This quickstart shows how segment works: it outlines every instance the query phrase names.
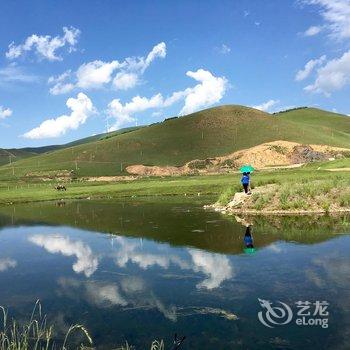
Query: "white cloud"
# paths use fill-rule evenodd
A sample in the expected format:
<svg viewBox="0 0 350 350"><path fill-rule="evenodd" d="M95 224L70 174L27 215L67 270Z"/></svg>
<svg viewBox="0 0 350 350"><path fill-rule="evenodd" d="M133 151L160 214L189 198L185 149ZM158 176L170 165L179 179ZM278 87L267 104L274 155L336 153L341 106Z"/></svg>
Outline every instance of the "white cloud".
<svg viewBox="0 0 350 350"><path fill-rule="evenodd" d="M121 62L114 60L110 62L106 62L99 60L92 61L81 65L75 73L69 75L65 73L57 77L51 77L49 80L49 84L54 84L50 90L50 93L55 94L61 94L66 93L75 88L90 89L96 89L101 88L112 82L112 85L117 89L126 90L136 86L141 76L153 61L157 58L164 58L166 55L166 46L163 41L152 48L146 57L129 57Z"/></svg>
<svg viewBox="0 0 350 350"><path fill-rule="evenodd" d="M51 138L58 137L63 135L69 130L73 129L77 129L80 125L85 123L88 117L95 113L95 109L93 105L91 100L84 93L79 93L76 98L69 98L66 104L68 108L72 110L70 115L63 115L58 117L54 119L49 119L44 121L37 127L27 132L23 136L30 139L34 139Z"/></svg>
<svg viewBox="0 0 350 350"><path fill-rule="evenodd" d="M185 74L201 83L196 85L196 86L172 93L169 97L165 98L159 93L149 99L145 97L136 96L129 102L124 105L121 103L119 99L114 99L109 103L107 111L108 116L115 119L114 125L110 128L110 131L118 129L122 126L136 121L134 115L149 109L159 109L168 107L179 101L184 99L185 103L179 114L188 114L217 103L222 99L227 88L228 82L225 77L215 77L211 72L200 69L195 72L189 71Z"/></svg>
<svg viewBox="0 0 350 350"><path fill-rule="evenodd" d="M253 108L266 112L271 112L271 109L276 106L279 102L279 100L275 100L271 99L259 105L252 106L252 108Z"/></svg>
<svg viewBox="0 0 350 350"><path fill-rule="evenodd" d="M187 89L180 91L173 92L172 95L171 95L164 100L163 107L168 107L179 101L183 99L191 92L192 92L192 88L187 88Z"/></svg>
<svg viewBox="0 0 350 350"><path fill-rule="evenodd" d="M62 60L62 57L57 54L56 51L64 46L68 46L68 52L74 51L74 49L80 34L80 30L73 27L63 27L64 35L52 37L49 35L42 36L35 34L28 37L23 44L17 45L13 42L9 45L9 49L6 53L6 57L10 59L15 59L21 56L25 53L34 50L40 59L46 59L50 61Z"/></svg>
<svg viewBox="0 0 350 350"><path fill-rule="evenodd" d="M107 114L111 117L115 119L114 125L110 129L110 131L115 130L119 128L123 125L133 122L136 120L133 116L135 114L149 109L161 107L163 103L163 99L161 94L157 94L149 99L145 97L136 96L132 98L131 102L129 102L124 105L121 103L119 99L115 99L110 102L108 106Z"/></svg>
<svg viewBox="0 0 350 350"><path fill-rule="evenodd" d="M0 259L0 272L3 272L11 268L15 268L17 265L17 261L9 258L3 258L5 259Z"/></svg>
<svg viewBox="0 0 350 350"><path fill-rule="evenodd" d="M59 253L65 256L75 256L77 260L73 265L73 270L77 273L84 273L86 277L90 277L97 269L98 265L98 261L97 257L93 254L90 247L81 241L73 241L66 237L58 235L46 235L39 234L30 236L28 240L38 246L42 247L50 253L56 254Z"/></svg>
<svg viewBox="0 0 350 350"><path fill-rule="evenodd" d="M310 27L308 31L310 35L315 34L321 29L328 32L329 38L333 41L341 41L346 39L350 39L350 0L301 0L304 4L317 6L321 9L319 12L325 22L320 26ZM310 73L315 66L324 63L323 66L318 69L315 81L304 88L305 91L315 93L322 93L326 96L330 96L332 92L339 90L350 83L350 51L348 51L343 53L341 57L332 59L327 62L322 61L321 63L310 62ZM302 80L303 76L302 74L299 79ZM306 76L309 76L306 69Z"/></svg>
<svg viewBox="0 0 350 350"><path fill-rule="evenodd" d="M120 63L118 61L106 62L97 60L92 62L87 63L80 66L76 73L77 79L77 87L86 89L91 88L99 88L108 83L112 80L112 75L115 70L120 67Z"/></svg>
<svg viewBox="0 0 350 350"><path fill-rule="evenodd" d="M7 118L11 116L13 112L10 108L6 108L0 105L0 120L6 119Z"/></svg>
<svg viewBox="0 0 350 350"><path fill-rule="evenodd" d="M228 82L225 77L216 77L208 71L200 69L195 72L191 71L187 71L186 75L200 82L199 84L189 90L185 98L185 104L180 113L183 114L188 114L198 110L202 108L208 107L220 101L224 95L227 89Z"/></svg>
<svg viewBox="0 0 350 350"><path fill-rule="evenodd" d="M49 85L50 84L54 84L54 86L50 89L50 93L53 95L57 95L67 93L74 89L74 85L70 83L65 83L65 80L71 76L71 71L69 70L56 77L51 76L48 80Z"/></svg>
<svg viewBox="0 0 350 350"><path fill-rule="evenodd" d="M23 83L30 83L38 81L38 77L33 75L28 74L23 71L23 68L19 67L16 63L12 63L7 66L3 68L0 69L0 83L14 83L18 82Z"/></svg>
<svg viewBox="0 0 350 350"><path fill-rule="evenodd" d="M320 26L312 26L308 28L304 33L305 36L314 36L318 34L322 31L322 27Z"/></svg>
<svg viewBox="0 0 350 350"><path fill-rule="evenodd" d="M350 83L350 50L343 54L340 58L333 59L329 61L322 67L317 70L317 76L314 83L309 85L304 88L305 91L316 93L322 93L328 96L334 91L342 89L346 85Z"/></svg>
<svg viewBox="0 0 350 350"><path fill-rule="evenodd" d="M138 75L134 73L131 73L121 72L117 74L113 81L113 85L114 85L116 89L125 90L132 88L137 85L138 81Z"/></svg>
<svg viewBox="0 0 350 350"><path fill-rule="evenodd" d="M350 0L303 0L303 3L310 5L316 5L321 7L320 13L325 23L323 27L328 30L332 39L341 40L350 38Z"/></svg>
<svg viewBox="0 0 350 350"><path fill-rule="evenodd" d="M295 78L296 81L301 81L307 78L311 74L315 67L322 65L322 63L326 60L326 56L324 55L320 57L321 58L311 60L306 63L303 69L298 71Z"/></svg>
<svg viewBox="0 0 350 350"><path fill-rule="evenodd" d="M166 45L163 41L155 46L151 50L146 57L130 57L125 59L124 64L124 69L127 71L138 71L142 74L156 58L165 58L166 54Z"/></svg>
<svg viewBox="0 0 350 350"><path fill-rule="evenodd" d="M139 61L140 69L142 73L143 73L156 58L165 58L166 54L166 43L162 42L153 47L153 48L149 54L147 55L146 59L140 58ZM130 69L134 70L135 68L131 66Z"/></svg>

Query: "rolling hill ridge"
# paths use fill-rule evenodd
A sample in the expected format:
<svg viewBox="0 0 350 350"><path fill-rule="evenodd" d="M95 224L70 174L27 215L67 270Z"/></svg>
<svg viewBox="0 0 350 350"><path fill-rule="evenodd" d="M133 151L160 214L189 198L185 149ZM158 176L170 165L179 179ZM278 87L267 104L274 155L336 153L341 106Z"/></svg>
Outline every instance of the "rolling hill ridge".
<svg viewBox="0 0 350 350"><path fill-rule="evenodd" d="M102 140L121 134L136 130L142 127L134 127L124 128L117 131L109 132L95 135L77 140L66 144L60 145L51 145L39 147L27 147L16 149L0 149L0 166L8 164L22 159L31 157L45 153L67 148L96 141Z"/></svg>
<svg viewBox="0 0 350 350"><path fill-rule="evenodd" d="M154 124L124 133L120 133L96 140L92 139L86 142L32 157L20 160L12 164L0 167L0 176L11 176L14 172L16 177L58 171L74 171L77 176L123 175L127 166L135 164L166 166L180 166L194 159L202 159L221 156L269 142L280 140L295 142L303 144L318 144L349 148L350 144L350 118L345 116L313 108L302 108L272 115L252 108L234 105L229 105L211 108L181 117L168 119L163 122Z"/></svg>

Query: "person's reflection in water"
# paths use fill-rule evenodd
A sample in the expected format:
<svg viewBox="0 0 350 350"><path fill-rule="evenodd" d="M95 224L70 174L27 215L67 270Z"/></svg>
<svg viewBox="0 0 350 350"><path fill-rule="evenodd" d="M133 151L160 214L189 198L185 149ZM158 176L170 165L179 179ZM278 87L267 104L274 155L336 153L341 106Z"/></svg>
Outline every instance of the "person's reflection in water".
<svg viewBox="0 0 350 350"><path fill-rule="evenodd" d="M254 249L253 238L251 231L251 225L247 225L246 228L245 234L244 236L244 240L245 248L249 248Z"/></svg>
<svg viewBox="0 0 350 350"><path fill-rule="evenodd" d="M244 245L244 249L243 249L245 253L250 254L255 253L256 249L254 246L254 242L252 234L252 227L253 223L248 219L250 218L243 218L236 216L235 217L236 221L241 224L245 227L245 234L243 239Z"/></svg>

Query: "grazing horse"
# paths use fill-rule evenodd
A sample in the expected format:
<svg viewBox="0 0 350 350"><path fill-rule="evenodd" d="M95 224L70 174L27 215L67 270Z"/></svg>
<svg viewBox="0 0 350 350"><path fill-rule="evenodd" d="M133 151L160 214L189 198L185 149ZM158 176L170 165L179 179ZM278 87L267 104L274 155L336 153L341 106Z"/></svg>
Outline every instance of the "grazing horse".
<svg viewBox="0 0 350 350"><path fill-rule="evenodd" d="M56 190L61 191L66 191L67 190L65 186L63 185L57 185L55 188Z"/></svg>

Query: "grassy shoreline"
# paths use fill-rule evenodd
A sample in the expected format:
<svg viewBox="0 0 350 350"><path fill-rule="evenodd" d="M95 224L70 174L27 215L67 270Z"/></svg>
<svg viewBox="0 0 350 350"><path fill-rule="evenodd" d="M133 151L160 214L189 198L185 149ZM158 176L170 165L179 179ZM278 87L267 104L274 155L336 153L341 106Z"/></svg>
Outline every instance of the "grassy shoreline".
<svg viewBox="0 0 350 350"><path fill-rule="evenodd" d="M280 215L293 215L339 213L343 213L350 212L350 182L348 177L345 173L337 176L329 176L328 178L318 179L312 177L304 179L297 179L280 184L279 182L267 184L257 187L252 191L252 195L248 196L240 192L232 193L232 190L227 190L220 196L218 201L211 207L216 210L236 214L242 213L247 214L256 215L260 214L267 215L275 214Z"/></svg>
<svg viewBox="0 0 350 350"><path fill-rule="evenodd" d="M58 191L54 189L56 182L44 183L36 183L24 180L12 181L0 181L0 205L6 205L18 203L26 203L42 201L77 199L112 199L132 197L187 196L201 196L208 195L217 197L220 204L224 206L228 203L235 193L241 191L240 174L231 174L191 176L157 178L153 177L140 179L132 181L126 181L102 183L95 183L80 181L66 184L68 191ZM344 208L349 206L348 190L350 186L350 172L341 172L336 174L323 170L316 170L307 166L297 169L274 170L254 173L252 177L252 187L272 185L285 192L296 189L298 196L302 196L311 183L319 183L323 185L318 188L312 185L313 194L324 195L323 200L328 203L334 197L334 192L332 198L328 198L328 191L338 183L346 194L340 194L344 197ZM265 194L256 198L255 206L247 209L253 209L260 212L270 200L270 195ZM281 202L281 208L275 207L274 210L307 209L302 201L299 208L287 208L282 205L288 205L288 197L285 193L284 203Z"/></svg>
<svg viewBox="0 0 350 350"><path fill-rule="evenodd" d="M107 199L131 197L172 196L180 195L185 196L218 195L227 187L237 179L235 175L221 175L219 176L172 177L166 178L148 178L127 182L104 183L78 182L70 184L66 184L67 191L58 191L54 189L55 183L20 183L12 182L8 183L0 182L0 205L56 200L67 199Z"/></svg>

